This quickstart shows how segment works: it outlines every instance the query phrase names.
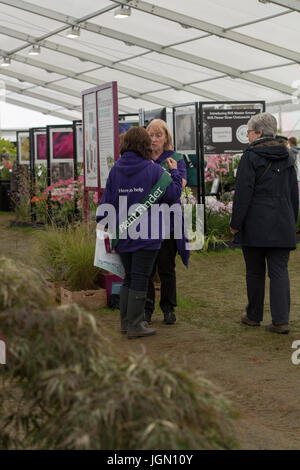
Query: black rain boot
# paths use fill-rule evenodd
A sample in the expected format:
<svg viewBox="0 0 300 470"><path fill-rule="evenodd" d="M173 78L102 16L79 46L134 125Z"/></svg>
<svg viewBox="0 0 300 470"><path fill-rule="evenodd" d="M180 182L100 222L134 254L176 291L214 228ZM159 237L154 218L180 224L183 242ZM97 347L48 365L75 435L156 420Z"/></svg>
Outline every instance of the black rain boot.
<svg viewBox="0 0 300 470"><path fill-rule="evenodd" d="M152 328L147 328L145 321L144 313L146 297L146 292L140 291L135 291L129 288L127 311L127 316L128 326L127 333L128 339L153 335L156 333L156 330Z"/></svg>
<svg viewBox="0 0 300 470"><path fill-rule="evenodd" d="M120 290L120 311L121 329L121 333L126 335L127 331L127 308L128 300L129 288L121 285Z"/></svg>
<svg viewBox="0 0 300 470"><path fill-rule="evenodd" d="M164 323L168 325L174 324L176 321L176 317L174 312L172 308L168 309L170 310L165 310L163 311L164 315Z"/></svg>

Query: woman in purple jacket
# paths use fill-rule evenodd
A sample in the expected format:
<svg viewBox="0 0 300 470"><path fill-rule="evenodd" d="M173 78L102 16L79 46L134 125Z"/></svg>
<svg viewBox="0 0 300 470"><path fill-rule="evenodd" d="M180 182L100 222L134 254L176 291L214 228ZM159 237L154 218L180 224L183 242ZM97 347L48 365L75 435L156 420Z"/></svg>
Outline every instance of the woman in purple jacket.
<svg viewBox="0 0 300 470"><path fill-rule="evenodd" d="M163 242L158 254L149 283L145 312L145 320L150 323L155 304L155 292L153 278L157 269L161 283L160 300L160 307L164 315L164 323L170 325L176 323L176 317L174 311L176 304L176 281L175 260L177 251L186 267L188 265L189 253L186 249L186 240L184 234L184 228L180 197L179 195L177 202L179 209L179 219L181 219L177 226L174 218L170 217L170 236L166 237ZM165 121L158 119L153 119L147 127L151 140L152 158L155 163L165 168L169 157L171 157L177 161L177 166L182 188L185 187L187 180L186 166L182 155L173 150L172 136L168 127ZM175 227L181 232L181 236L175 233Z"/></svg>
<svg viewBox="0 0 300 470"><path fill-rule="evenodd" d="M153 217L154 210L162 203L171 205L177 201L181 193L181 178L177 169L177 163L173 158L168 158L167 163L169 173L160 166L153 163L152 158L151 140L146 130L141 127L133 127L124 135L121 145L121 157L111 169L103 196L97 212L97 222L101 221L106 215L110 213L109 208L113 206L116 217L115 227L116 231L115 244L125 269L125 277L120 293L121 333L127 333L128 338L155 335L156 329L148 328L144 320L144 315L147 287L156 257L162 242L162 230L160 218ZM107 223L111 225L111 220Z"/></svg>

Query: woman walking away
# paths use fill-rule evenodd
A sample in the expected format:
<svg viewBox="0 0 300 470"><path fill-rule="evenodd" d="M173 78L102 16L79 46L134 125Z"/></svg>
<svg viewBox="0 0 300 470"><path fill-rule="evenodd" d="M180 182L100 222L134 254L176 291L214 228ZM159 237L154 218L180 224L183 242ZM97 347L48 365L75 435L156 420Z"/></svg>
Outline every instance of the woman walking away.
<svg viewBox="0 0 300 470"><path fill-rule="evenodd" d="M121 156L110 171L102 199L97 211L97 222L101 221L107 213L110 214L108 203L115 209L108 223L116 232L115 243L125 269L125 277L120 293L121 332L127 334L128 338L133 338L147 336L155 334L156 330L148 327L144 319L144 310L149 279L158 252L162 242L162 227L158 227L154 234L151 231L151 208L162 203L172 205L181 195L181 179L178 173L176 160L170 158L166 161L170 174L160 166L153 163L151 159L151 140L145 129L141 127L132 127L124 136L120 150Z"/></svg>
<svg viewBox="0 0 300 470"><path fill-rule="evenodd" d="M236 186L231 223L231 231L235 236L235 241L241 245L246 265L246 276L248 300L246 311L242 316L242 323L251 326L259 326L263 319L266 261L270 280L270 305L272 320L272 324L266 327L266 331L278 333L289 333L290 294L288 264L290 251L296 248L295 224L297 219L299 207L299 199L297 179L293 159L285 145L276 141L277 123L275 117L268 113L262 113L254 116L248 121L248 137L250 145L245 151L241 159L237 174Z"/></svg>

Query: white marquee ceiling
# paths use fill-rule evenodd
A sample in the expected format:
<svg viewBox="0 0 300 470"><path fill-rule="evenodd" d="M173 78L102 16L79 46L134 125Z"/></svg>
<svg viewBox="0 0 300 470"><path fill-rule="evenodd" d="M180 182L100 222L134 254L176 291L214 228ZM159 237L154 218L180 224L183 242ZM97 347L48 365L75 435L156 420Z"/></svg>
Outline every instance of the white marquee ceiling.
<svg viewBox="0 0 300 470"><path fill-rule="evenodd" d="M156 0L150 2L137 0L87 0L83 2L75 0L33 0L29 2L21 0L0 1L0 56L11 58L10 67L0 67L0 81L5 83L7 102L70 120L81 118L81 91L114 79L118 82L119 100L119 112L136 113L139 108L149 109L187 102L219 100L265 100L269 103L292 100L300 93L300 0L271 1L257 0ZM131 16L125 19L116 19L113 14L123 4L131 5ZM72 39L65 37L71 25L80 25L80 37ZM33 43L39 44L42 52L36 56L27 55Z"/></svg>

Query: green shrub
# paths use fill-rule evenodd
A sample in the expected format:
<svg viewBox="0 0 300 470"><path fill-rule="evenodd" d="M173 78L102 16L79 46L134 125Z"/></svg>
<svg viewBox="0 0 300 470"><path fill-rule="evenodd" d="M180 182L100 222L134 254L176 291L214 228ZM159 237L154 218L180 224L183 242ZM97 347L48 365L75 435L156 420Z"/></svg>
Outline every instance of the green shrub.
<svg viewBox="0 0 300 470"><path fill-rule="evenodd" d="M45 280L38 271L19 264L12 260L5 257L0 257L0 312L7 308L14 307L20 307L24 305L28 308L43 308L50 303L50 299Z"/></svg>
<svg viewBox="0 0 300 470"><path fill-rule="evenodd" d="M45 306L41 295L30 309L27 304L29 297L24 296L22 305L11 303L11 307L0 312L0 324L9 346L5 387L0 390L0 447L11 449L130 449L229 449L237 446L232 438L232 409L227 400L197 372L190 373L175 365L167 358L154 361L144 355L126 356L114 348L92 315L83 310L75 304L61 307ZM15 290L12 265L7 265L8 274ZM23 293L27 285L26 276L22 274L24 285L18 284ZM18 264L17 269L22 272L25 268ZM44 295L46 288L40 287Z"/></svg>

